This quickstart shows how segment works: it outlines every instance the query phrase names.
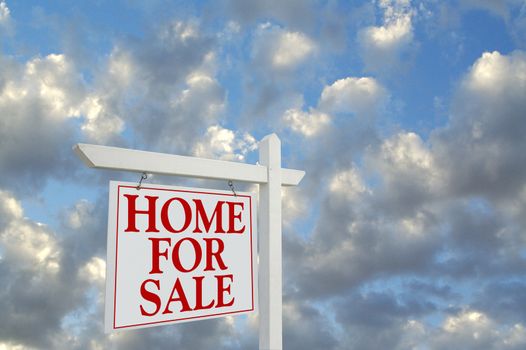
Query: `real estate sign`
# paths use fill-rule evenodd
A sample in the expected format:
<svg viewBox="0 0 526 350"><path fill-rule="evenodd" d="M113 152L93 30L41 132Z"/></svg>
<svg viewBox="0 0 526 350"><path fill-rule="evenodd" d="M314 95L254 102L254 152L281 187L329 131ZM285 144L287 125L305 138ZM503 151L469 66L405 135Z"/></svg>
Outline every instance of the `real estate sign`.
<svg viewBox="0 0 526 350"><path fill-rule="evenodd" d="M106 331L144 327L254 312L257 304L256 219L256 199L254 194L156 185L145 185L137 190L137 184L111 181L109 199L105 326Z"/></svg>

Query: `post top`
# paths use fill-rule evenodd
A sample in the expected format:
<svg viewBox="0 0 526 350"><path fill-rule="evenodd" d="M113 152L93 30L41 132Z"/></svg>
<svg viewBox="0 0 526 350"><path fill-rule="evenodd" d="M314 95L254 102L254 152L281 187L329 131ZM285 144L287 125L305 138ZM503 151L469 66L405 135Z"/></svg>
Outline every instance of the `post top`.
<svg viewBox="0 0 526 350"><path fill-rule="evenodd" d="M272 133L270 134L265 136L261 141L262 142L266 142L264 141L271 142L280 142L280 140L278 136L274 133Z"/></svg>

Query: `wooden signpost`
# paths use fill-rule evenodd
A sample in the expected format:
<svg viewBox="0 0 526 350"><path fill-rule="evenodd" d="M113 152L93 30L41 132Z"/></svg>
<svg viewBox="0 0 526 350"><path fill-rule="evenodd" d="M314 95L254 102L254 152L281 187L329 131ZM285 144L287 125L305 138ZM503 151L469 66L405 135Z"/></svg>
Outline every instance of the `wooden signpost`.
<svg viewBox="0 0 526 350"><path fill-rule="evenodd" d="M281 144L279 139L274 133L265 137L259 144L259 164L255 165L249 164L150 152L87 144L78 144L74 146L74 151L87 166L94 168L120 170L182 176L197 178L239 181L259 184L258 222L259 246L259 267L258 271L259 281L258 291L259 297L259 350L282 350L282 229L281 206L281 186L297 186L305 174L305 171L281 168ZM227 290L230 279L223 276L220 287L226 298L231 290ZM164 262L164 253L169 251L157 245L155 257ZM218 245L214 249L216 261L218 264ZM149 287L157 287L156 282L151 282ZM232 215L238 215L241 221L241 213L237 212ZM207 317L206 315L195 318L197 320ZM147 313L153 313L151 308ZM199 279L195 283L203 281Z"/></svg>

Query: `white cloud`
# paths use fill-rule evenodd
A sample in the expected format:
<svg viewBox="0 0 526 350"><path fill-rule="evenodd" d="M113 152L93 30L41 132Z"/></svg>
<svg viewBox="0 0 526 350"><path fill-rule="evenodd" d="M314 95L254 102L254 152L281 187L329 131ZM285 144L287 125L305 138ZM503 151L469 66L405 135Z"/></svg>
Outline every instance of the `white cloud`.
<svg viewBox="0 0 526 350"><path fill-rule="evenodd" d="M374 123L375 118L385 105L388 98L388 94L385 88L373 78L369 77L347 77L336 81L330 85L325 86L322 91L316 108L311 107L307 112L296 107L286 110L282 117L283 123L293 131L302 135L308 138L325 134L330 133L337 127L335 122L341 114L353 114L366 123Z"/></svg>
<svg viewBox="0 0 526 350"><path fill-rule="evenodd" d="M276 45L275 51L272 56L272 65L276 68L292 68L305 61L307 57L311 55L315 50L315 46L311 39L301 33L295 32L285 32L287 33L282 33L277 37L278 41Z"/></svg>
<svg viewBox="0 0 526 350"><path fill-rule="evenodd" d="M257 148L257 143L254 137L247 133L235 132L217 125L213 125L208 128L202 140L196 143L193 152L194 156L209 158L227 160L244 161L247 154Z"/></svg>
<svg viewBox="0 0 526 350"><path fill-rule="evenodd" d="M383 13L383 24L379 26L372 26L362 29L358 34L358 40L366 69L373 72L382 73L391 73L403 63L402 56L408 54L414 39L413 28L413 19L415 12L409 0L380 0L377 5Z"/></svg>
<svg viewBox="0 0 526 350"><path fill-rule="evenodd" d="M185 109L189 107L197 109L201 109L201 116L209 120L215 120L218 115L224 108L223 99L217 97L222 97L221 89L219 83L214 78L207 74L199 71L196 71L189 75L186 80L187 88L181 91L182 92L171 101L172 107L175 109L181 108ZM200 103L204 96L209 98L206 104Z"/></svg>
<svg viewBox="0 0 526 350"><path fill-rule="evenodd" d="M43 58L35 58L29 61L25 66L24 74L19 81L13 81L0 97L0 101L4 101L11 97L17 102L22 103L26 98L34 96L40 99L47 108L48 115L52 118L63 119L70 117L79 117L78 105L82 100L84 88L72 62L63 55L55 54L51 54Z"/></svg>
<svg viewBox="0 0 526 350"><path fill-rule="evenodd" d="M10 18L10 11L5 2L6 1L1 1L0 4L0 25L4 25L7 24Z"/></svg>
<svg viewBox="0 0 526 350"><path fill-rule="evenodd" d="M51 54L43 58L37 57L27 62L23 68L21 74L10 76L0 94L0 109L10 110L17 105L27 105L32 103L41 105L40 114L42 119L48 119L55 122L63 122L70 118L84 117L84 123L81 129L93 140L102 141L120 133L123 128L123 122L120 118L104 109L104 105L101 102L103 98L103 92L95 91L89 94L86 85L70 59L60 54ZM116 64L110 66L110 73L115 71ZM6 118L12 118L8 110ZM23 116L22 119L32 118Z"/></svg>
<svg viewBox="0 0 526 350"><path fill-rule="evenodd" d="M371 147L364 155L365 166L372 175L376 177L377 185L375 189L375 198L376 204L390 211L392 210L403 216L408 215L412 217L428 205L433 204L439 199L445 196L447 185L447 174L439 164L431 147L423 141L417 133L403 131L386 139L377 147ZM400 225L405 226L403 220Z"/></svg>
<svg viewBox="0 0 526 350"><path fill-rule="evenodd" d="M256 32L252 54L256 62L265 66L271 71L290 71L297 68L316 52L317 48L313 40L301 32L292 32L267 23L260 26Z"/></svg>
<svg viewBox="0 0 526 350"><path fill-rule="evenodd" d="M163 27L159 32L158 36L162 42L171 43L175 42L180 43L188 43L193 40L198 39L200 35L199 28L197 24L190 21L188 22L178 21L174 21Z"/></svg>
<svg viewBox="0 0 526 350"><path fill-rule="evenodd" d="M492 349L517 349L526 346L526 331L521 323L506 327L499 327L496 322L482 311L469 309L471 310L464 310L455 315L450 316L445 319L440 330L433 339L432 343L433 348L440 349L447 349L453 347L457 347L465 349L475 349L479 348Z"/></svg>
<svg viewBox="0 0 526 350"><path fill-rule="evenodd" d="M89 202L85 200L82 200L77 203L74 206L67 214L67 225L74 229L78 229L82 228L82 226L87 224L86 219L89 217L90 213L93 209L93 205Z"/></svg>
<svg viewBox="0 0 526 350"><path fill-rule="evenodd" d="M0 218L7 218L8 220L13 219L22 219L23 215L23 210L19 201L16 200L13 196L6 192L0 190Z"/></svg>
<svg viewBox="0 0 526 350"><path fill-rule="evenodd" d="M44 57L35 57L25 62L19 62L8 57L0 57L2 68L0 72L0 113L2 117L0 159L0 168L5 169L0 184L5 186L9 183L19 183L10 181L11 176L28 182L19 188L9 187L14 190L31 191L33 185L43 184L49 176L59 175L62 179L71 173L63 169L77 166L73 159L70 146L76 142L72 138L77 134L75 129L80 123L80 130L88 140L105 143L118 137L124 129L124 123L120 116L118 105L112 98L123 86L113 86L113 91L104 84L91 86L86 82L73 61L68 56L61 54L50 54ZM105 75L107 71L102 71L101 76ZM79 123L73 122L77 118Z"/></svg>
<svg viewBox="0 0 526 350"><path fill-rule="evenodd" d="M106 109L102 99L103 97L95 94L88 97L82 104L80 108L81 113L85 116L85 121L81 128L81 129L90 139L100 143L104 143L116 135L118 135L124 130L124 123L122 119Z"/></svg>
<svg viewBox="0 0 526 350"><path fill-rule="evenodd" d="M396 178L400 176L407 176L414 172L422 175L430 181L438 177L439 169L436 168L432 154L424 144L420 136L412 132L402 132L389 139L385 140L381 146L381 152L380 156L382 164L379 166L384 167L382 172L384 176Z"/></svg>
<svg viewBox="0 0 526 350"><path fill-rule="evenodd" d="M133 60L130 53L118 47L115 47L112 52L109 59L108 66L107 70L111 78L111 82L115 85L115 89L120 89L127 88L132 81L135 74L137 74L137 67L135 67Z"/></svg>
<svg viewBox="0 0 526 350"><path fill-rule="evenodd" d="M57 273L59 269L60 251L57 241L50 231L43 224L34 223L22 217L23 214L20 203L13 197L7 193L2 191L0 194L0 205L7 210L2 211L0 219L6 221L2 228L0 228L0 245L2 248L2 257L16 263L18 267L29 269L35 269L49 275L53 275Z"/></svg>
<svg viewBox="0 0 526 350"><path fill-rule="evenodd" d="M295 186L288 187L282 187L281 196L282 202L283 222L284 226L287 226L287 230L289 229L294 231L296 227L295 225L297 219L307 217L312 209L309 205L309 195L305 193L302 189Z"/></svg>
<svg viewBox="0 0 526 350"><path fill-rule="evenodd" d="M521 52L516 52L509 56L503 55L496 51L492 52L486 52L474 63L469 72L463 81L463 88L467 93L480 95L494 99L501 98L502 94L510 93L506 90L511 86L516 85L516 89L518 93L523 92L526 87L526 55Z"/></svg>
<svg viewBox="0 0 526 350"><path fill-rule="evenodd" d="M443 175L441 170L437 165L433 153L418 135L412 132L401 132L383 141L378 150L372 153L369 153L366 159L370 168L378 172L386 183L386 186L394 189L404 183L404 188L408 186L415 187L425 186L426 191L434 192L440 190L443 182Z"/></svg>
<svg viewBox="0 0 526 350"><path fill-rule="evenodd" d="M355 199L361 194L369 191L366 186L357 169L355 167L336 173L331 180L329 186L330 191L337 195L345 196L353 201Z"/></svg>
<svg viewBox="0 0 526 350"><path fill-rule="evenodd" d="M7 342L1 342L0 345L0 350L30 350L37 349L33 347L29 347L19 344L11 343Z"/></svg>
<svg viewBox="0 0 526 350"><path fill-rule="evenodd" d="M404 45L411 41L413 37L412 28L411 15L408 13L396 13L392 7L385 6L384 25L379 27L371 27L367 28L364 34L367 40L371 41L371 45L375 46L380 50L385 50L389 51L395 49L395 46Z"/></svg>
<svg viewBox="0 0 526 350"><path fill-rule="evenodd" d="M294 131L300 133L306 137L310 137L315 135L319 133L329 125L330 121L330 116L327 114L311 108L309 112L305 112L294 108L288 110L284 112L283 119L284 123L290 127Z"/></svg>
<svg viewBox="0 0 526 350"><path fill-rule="evenodd" d="M106 268L106 264L105 260L95 256L90 259L83 267L81 267L79 271L80 277L84 279L90 283L96 283L101 287L105 284Z"/></svg>
<svg viewBox="0 0 526 350"><path fill-rule="evenodd" d="M353 77L349 77L335 81L332 85L324 87L318 104L320 109L329 113L355 113L361 115L374 115L374 113L385 99L387 95L386 90L374 78L368 77L363 77L359 78Z"/></svg>

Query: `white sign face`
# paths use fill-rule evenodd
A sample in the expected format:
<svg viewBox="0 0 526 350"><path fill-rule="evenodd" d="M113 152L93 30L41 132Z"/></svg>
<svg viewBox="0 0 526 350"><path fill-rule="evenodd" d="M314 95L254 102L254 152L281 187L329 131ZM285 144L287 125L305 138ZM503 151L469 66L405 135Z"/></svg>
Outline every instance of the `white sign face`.
<svg viewBox="0 0 526 350"><path fill-rule="evenodd" d="M137 184L110 181L107 256L105 331L146 327L255 312L257 299L256 230L256 196L251 193L237 193L236 197L232 192L156 185L144 185L137 191Z"/></svg>

